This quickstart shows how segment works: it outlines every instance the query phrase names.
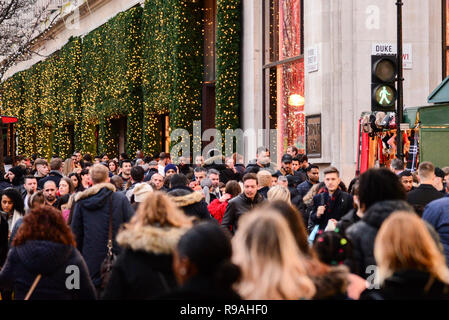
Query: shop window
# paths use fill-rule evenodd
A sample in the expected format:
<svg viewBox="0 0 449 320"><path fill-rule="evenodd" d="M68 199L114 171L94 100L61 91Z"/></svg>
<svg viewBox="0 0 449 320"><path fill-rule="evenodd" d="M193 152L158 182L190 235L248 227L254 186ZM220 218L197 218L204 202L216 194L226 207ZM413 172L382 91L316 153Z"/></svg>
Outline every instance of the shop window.
<svg viewBox="0 0 449 320"><path fill-rule="evenodd" d="M264 13L264 79L263 84L265 96L264 103L265 124L263 128L277 129L278 157L284 153L289 145L295 145L301 152L305 152L304 82L303 13L303 0L265 0L263 9Z"/></svg>

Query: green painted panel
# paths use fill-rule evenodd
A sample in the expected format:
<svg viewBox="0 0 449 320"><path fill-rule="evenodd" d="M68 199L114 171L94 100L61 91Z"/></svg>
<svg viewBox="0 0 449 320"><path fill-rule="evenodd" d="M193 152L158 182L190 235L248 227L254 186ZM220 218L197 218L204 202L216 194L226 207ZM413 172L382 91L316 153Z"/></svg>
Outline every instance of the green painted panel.
<svg viewBox="0 0 449 320"><path fill-rule="evenodd" d="M419 107L409 107L404 110L404 118L403 123L409 123L410 127L411 128L415 128L415 125L418 111Z"/></svg>
<svg viewBox="0 0 449 320"><path fill-rule="evenodd" d="M426 161L430 161L436 166L441 168L449 165L449 128L421 128L420 131L420 162Z"/></svg>
<svg viewBox="0 0 449 320"><path fill-rule="evenodd" d="M443 105L439 106L425 107L419 109L419 118L421 122L422 126L449 126L449 105Z"/></svg>

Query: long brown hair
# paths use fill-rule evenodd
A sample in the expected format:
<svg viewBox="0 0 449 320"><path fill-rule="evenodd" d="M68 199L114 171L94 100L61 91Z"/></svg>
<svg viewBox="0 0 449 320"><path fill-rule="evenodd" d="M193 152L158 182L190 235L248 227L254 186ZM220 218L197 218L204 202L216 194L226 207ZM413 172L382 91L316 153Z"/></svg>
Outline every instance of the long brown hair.
<svg viewBox="0 0 449 320"><path fill-rule="evenodd" d="M444 256L438 248L435 242L421 218L413 213L399 211L390 215L381 226L375 241L374 255L379 268L378 271L379 279L381 283L395 272L401 270L418 270L428 272L434 277L445 283L449 283L449 273Z"/></svg>
<svg viewBox="0 0 449 320"><path fill-rule="evenodd" d="M39 206L32 210L23 218L23 222L16 235L12 243L13 246L19 246L30 240L44 240L62 244L76 246L75 238L70 228L64 220L60 211L48 205L42 205L44 206Z"/></svg>

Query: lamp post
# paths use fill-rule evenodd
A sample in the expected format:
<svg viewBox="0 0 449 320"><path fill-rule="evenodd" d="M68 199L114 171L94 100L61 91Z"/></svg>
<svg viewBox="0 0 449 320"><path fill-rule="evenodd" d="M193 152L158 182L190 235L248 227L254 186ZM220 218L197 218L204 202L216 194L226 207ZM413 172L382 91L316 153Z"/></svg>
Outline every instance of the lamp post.
<svg viewBox="0 0 449 320"><path fill-rule="evenodd" d="M396 117L397 131L397 152L396 157L402 161L404 156L403 154L402 133L400 126L403 120L403 60L402 55L403 51L402 42L402 8L403 4L402 0L397 0L396 4L397 8L397 64L398 68L397 79L397 92L398 96L397 105Z"/></svg>

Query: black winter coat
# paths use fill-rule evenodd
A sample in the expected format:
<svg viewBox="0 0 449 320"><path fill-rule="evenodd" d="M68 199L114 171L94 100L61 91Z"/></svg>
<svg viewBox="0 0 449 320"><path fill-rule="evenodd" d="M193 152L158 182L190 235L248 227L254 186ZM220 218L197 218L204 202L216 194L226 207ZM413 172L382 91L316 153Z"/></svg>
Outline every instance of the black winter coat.
<svg viewBox="0 0 449 320"><path fill-rule="evenodd" d="M258 192L253 200L250 199L243 193L228 201L228 205L225 211L221 225L222 229L230 231L233 235L237 230L239 217L252 209L257 205L264 202L265 198L261 195ZM232 227L232 230L229 228Z"/></svg>
<svg viewBox="0 0 449 320"><path fill-rule="evenodd" d="M0 289L14 289L16 300L23 300L39 273L42 277L29 299L33 300L79 300L96 299L96 294L95 289L91 281L86 264L78 250L72 246L62 244L49 241L37 240L30 240L25 243L17 247L13 247L10 251L5 265L0 274ZM75 280L77 275L79 275L79 288L76 287L77 281L70 279L71 275ZM66 283L73 285L73 289L67 288ZM75 266L79 269L69 269L68 266Z"/></svg>
<svg viewBox="0 0 449 320"><path fill-rule="evenodd" d="M338 228L340 234L345 235L346 230L354 224L361 220L361 219L357 214L357 209L352 209L344 216L343 216L341 220L337 223L336 228Z"/></svg>
<svg viewBox="0 0 449 320"><path fill-rule="evenodd" d="M422 184L414 190L410 191L407 195L407 201L412 205L419 216L422 216L424 208L426 205L434 200L444 197L444 194L440 192L435 188L431 185L427 184Z"/></svg>
<svg viewBox="0 0 449 320"><path fill-rule="evenodd" d="M386 279L380 289L365 290L361 295L360 299L363 300L449 300L449 285L435 278L431 278L429 273L423 271L413 270L405 270L396 272L390 277ZM429 283L430 285L426 292L425 288Z"/></svg>
<svg viewBox="0 0 449 320"><path fill-rule="evenodd" d="M9 247L8 246L8 234L9 232L8 223L6 219L3 215L0 215L0 269L1 269L5 261L7 256Z"/></svg>
<svg viewBox="0 0 449 320"><path fill-rule="evenodd" d="M121 247L125 248L119 256L114 264L109 282L102 298L109 300L129 300L150 299L160 295L165 294L176 287L176 281L172 269L172 253L179 239L185 230L177 228L172 228L166 229L150 226L144 226L137 229L122 230L117 237L117 241Z"/></svg>
<svg viewBox="0 0 449 320"><path fill-rule="evenodd" d="M100 271L100 267L107 254L107 247L109 227L110 207L110 199L112 199L113 251L114 254L119 254L120 249L115 240L119 227L124 223L128 222L134 213L132 207L124 194L120 192L115 192L115 187L109 183L100 183L84 191L76 194L75 199L76 203L74 209L71 225L72 230L76 237L77 246L84 258L88 267L93 283L97 287L101 284Z"/></svg>
<svg viewBox="0 0 449 320"><path fill-rule="evenodd" d="M330 219L334 219L338 221L348 212L353 208L353 200L352 196L347 193L337 189L332 196L333 201L332 202L330 196L327 191L323 193L317 194L313 199L313 210L310 216L309 231L311 231L314 226L318 224L320 230L324 230L326 227ZM326 205L326 209L324 214L320 217L317 216L317 208L322 205Z"/></svg>
<svg viewBox="0 0 449 320"><path fill-rule="evenodd" d="M362 220L349 227L346 231L346 236L351 240L353 248L354 270L350 270L354 273L366 279L366 278L372 274L366 272L366 267L377 264L374 257L374 244L377 233L385 219L393 212L397 210L408 210L410 206L404 201L396 200L398 201L390 200L387 201L379 202L371 206L364 214Z"/></svg>
<svg viewBox="0 0 449 320"><path fill-rule="evenodd" d="M268 197L268 192L270 189L270 188L266 186L267 187L264 187L258 190L259 195L260 193L266 200Z"/></svg>
<svg viewBox="0 0 449 320"><path fill-rule="evenodd" d="M186 186L177 186L171 189L170 189L168 193L179 208L182 209L187 216L192 216L196 217L201 220L209 220L213 219L208 210L207 204L203 198L203 194L201 192L197 192Z"/></svg>

